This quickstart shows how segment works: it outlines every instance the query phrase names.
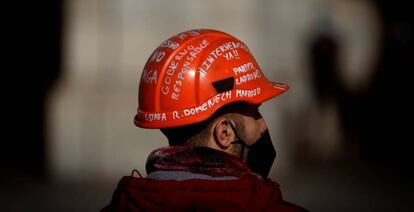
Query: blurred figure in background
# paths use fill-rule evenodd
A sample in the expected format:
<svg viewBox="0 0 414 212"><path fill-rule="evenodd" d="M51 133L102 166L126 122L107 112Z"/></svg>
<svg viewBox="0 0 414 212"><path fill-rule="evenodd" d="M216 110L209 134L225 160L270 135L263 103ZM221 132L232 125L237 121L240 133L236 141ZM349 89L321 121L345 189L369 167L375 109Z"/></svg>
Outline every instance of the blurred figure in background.
<svg viewBox="0 0 414 212"><path fill-rule="evenodd" d="M268 175L276 155L266 124L258 109L262 103L279 95L288 89L287 85L271 82L266 79L246 45L234 37L225 33L213 30L193 30L184 32L172 37L161 44L149 58L141 76L139 94L139 109L134 121L138 127L160 129L168 139L170 146L155 150L149 156L146 164L147 178L141 178L139 173L123 178L115 192L111 203L103 211L180 210L270 211L307 211L302 208L283 200L278 184L269 179Z"/></svg>

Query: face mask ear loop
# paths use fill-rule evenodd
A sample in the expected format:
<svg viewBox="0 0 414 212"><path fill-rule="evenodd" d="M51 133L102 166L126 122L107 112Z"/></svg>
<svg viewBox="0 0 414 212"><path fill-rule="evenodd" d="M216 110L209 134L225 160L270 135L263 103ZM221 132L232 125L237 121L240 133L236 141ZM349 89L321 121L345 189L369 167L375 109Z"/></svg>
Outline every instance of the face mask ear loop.
<svg viewBox="0 0 414 212"><path fill-rule="evenodd" d="M240 144L241 146L241 153L240 157L243 161L244 159L244 151L246 147L249 148L250 146L245 143L240 137L237 132L237 131L231 121L230 124L230 125L235 134L235 136L239 139L230 143L233 144Z"/></svg>

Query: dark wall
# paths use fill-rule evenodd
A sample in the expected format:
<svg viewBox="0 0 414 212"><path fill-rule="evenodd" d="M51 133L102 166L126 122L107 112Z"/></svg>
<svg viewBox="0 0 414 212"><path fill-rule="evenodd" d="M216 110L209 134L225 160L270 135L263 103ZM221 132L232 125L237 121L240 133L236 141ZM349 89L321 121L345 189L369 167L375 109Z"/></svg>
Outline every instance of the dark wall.
<svg viewBox="0 0 414 212"><path fill-rule="evenodd" d="M322 34L315 36L309 47L309 60L314 94L321 109L330 102L335 102L338 107L341 125L344 132L346 146L357 146L358 154L362 159L376 163L391 171L397 171L408 172L407 166L411 163L411 147L412 133L410 133L412 112L411 73L414 69L413 50L413 19L409 17L412 12L408 3L395 2L382 0L374 2L380 15L381 31L381 37L378 60L372 71L373 75L369 85L362 89L357 91L347 88L340 77L341 68L338 61L343 47L340 39L332 34Z"/></svg>
<svg viewBox="0 0 414 212"><path fill-rule="evenodd" d="M410 141L414 139L410 130L413 105L411 100L412 96L410 86L412 83L410 78L411 74L414 69L413 50L413 19L411 17L412 10L407 2L398 2L379 0L376 1L381 18L382 26L382 40L379 60L375 69L376 73L374 76L372 84L367 92L367 101L363 108L362 116L365 114L367 120L363 125L367 126L367 130L363 134L362 150L371 158L378 159L387 164L399 168L407 168L411 161L410 151L412 146Z"/></svg>
<svg viewBox="0 0 414 212"><path fill-rule="evenodd" d="M1 152L1 175L6 178L19 176L26 177L45 178L46 160L45 149L46 145L45 132L45 100L49 91L60 74L61 64L62 12L63 0L49 0L47 1L34 1L18 2L3 7L6 17L7 24L3 32L6 36L5 44L6 48L6 59L2 69L3 74L2 81L4 95L3 102L3 121L4 125Z"/></svg>

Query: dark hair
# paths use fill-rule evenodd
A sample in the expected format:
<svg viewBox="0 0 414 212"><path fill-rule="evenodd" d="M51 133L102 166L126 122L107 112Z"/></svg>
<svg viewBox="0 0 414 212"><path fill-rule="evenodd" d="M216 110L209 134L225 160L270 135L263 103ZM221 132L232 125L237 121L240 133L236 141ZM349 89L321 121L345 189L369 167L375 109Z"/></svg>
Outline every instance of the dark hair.
<svg viewBox="0 0 414 212"><path fill-rule="evenodd" d="M181 145L201 146L205 146L208 139L210 135L210 131L212 127L212 124L214 120L222 115L229 113L236 113L240 110L240 106L248 103L240 102L229 104L223 107L218 110L210 117L208 119L201 122L189 125L178 127L169 128L165 128L161 129L162 132L167 138L170 146Z"/></svg>

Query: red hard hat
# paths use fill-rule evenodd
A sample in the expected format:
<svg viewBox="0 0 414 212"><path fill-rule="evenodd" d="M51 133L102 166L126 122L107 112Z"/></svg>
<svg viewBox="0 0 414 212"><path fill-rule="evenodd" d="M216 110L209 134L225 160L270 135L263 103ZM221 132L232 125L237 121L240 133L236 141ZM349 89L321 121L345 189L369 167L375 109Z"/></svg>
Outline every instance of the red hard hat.
<svg viewBox="0 0 414 212"><path fill-rule="evenodd" d="M268 81L262 72L247 46L242 42L229 34L213 30L201 29L187 31L176 35L163 42L150 56L145 66L141 76L139 90L139 105L134 122L136 126L144 128L166 128L182 126L197 123L207 119L223 106L235 102L246 102L252 104L259 104L279 95L288 89L287 85Z"/></svg>

